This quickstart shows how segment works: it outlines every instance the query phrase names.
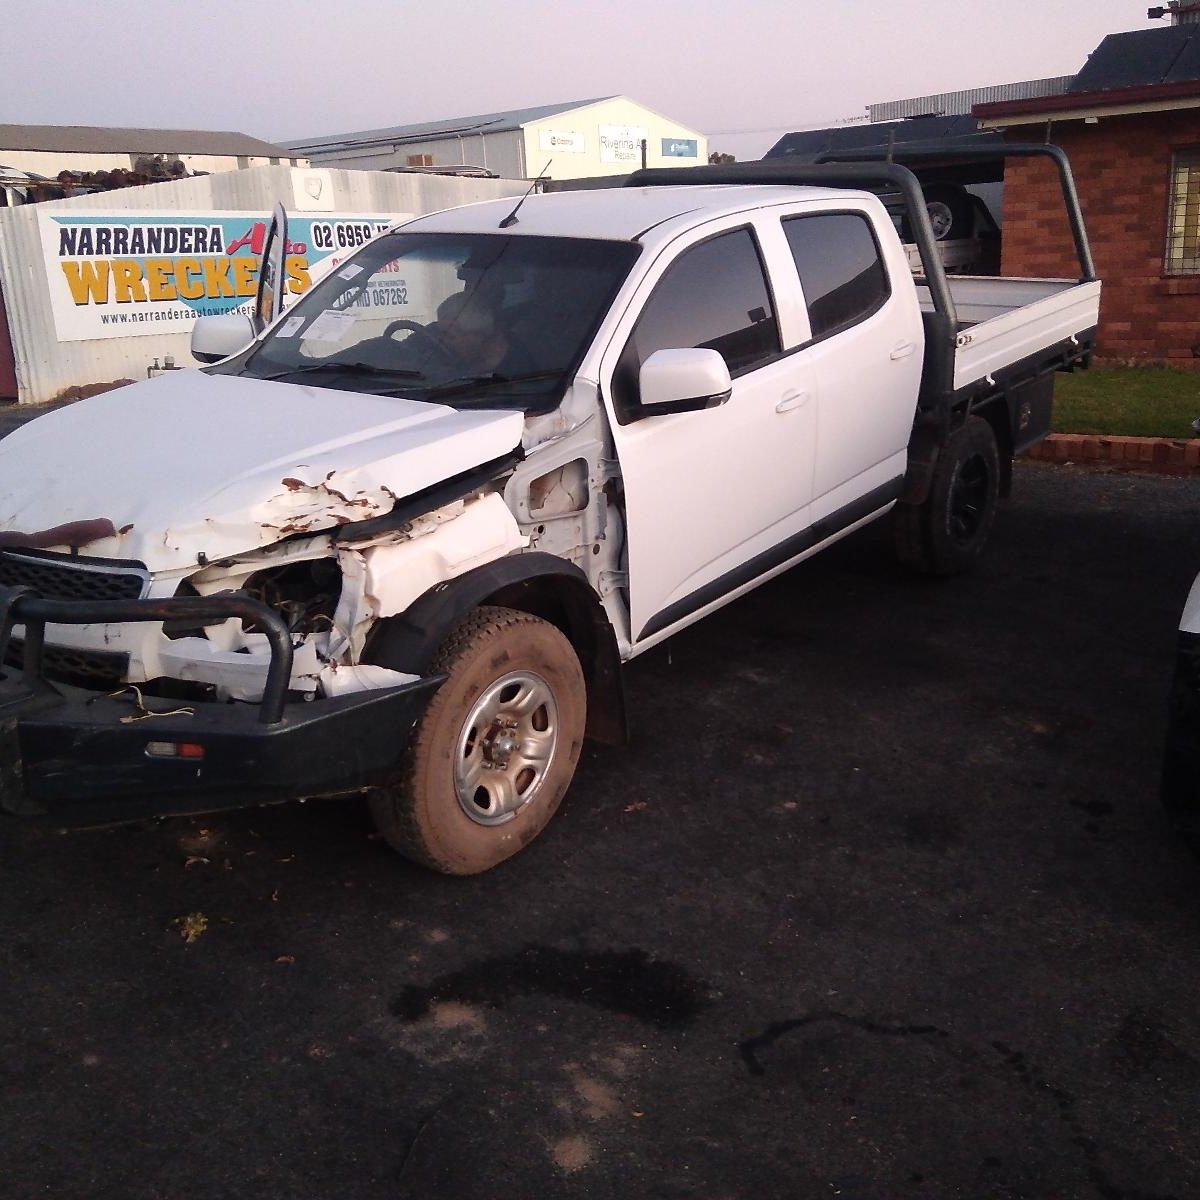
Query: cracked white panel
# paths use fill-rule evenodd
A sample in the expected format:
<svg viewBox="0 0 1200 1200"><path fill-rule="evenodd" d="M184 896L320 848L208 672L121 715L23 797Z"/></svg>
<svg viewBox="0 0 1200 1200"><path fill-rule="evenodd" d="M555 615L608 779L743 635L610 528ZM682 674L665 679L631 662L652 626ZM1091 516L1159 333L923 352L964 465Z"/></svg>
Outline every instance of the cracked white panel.
<svg viewBox="0 0 1200 1200"><path fill-rule="evenodd" d="M395 498L407 496L511 452L520 442L524 418L518 411L455 410L444 405L252 379L180 371L89 399L31 421L0 441L0 529L32 534L75 521L107 521L122 533L95 541L83 548L88 555L141 560L155 576L255 550L291 536L370 518L391 510Z"/></svg>

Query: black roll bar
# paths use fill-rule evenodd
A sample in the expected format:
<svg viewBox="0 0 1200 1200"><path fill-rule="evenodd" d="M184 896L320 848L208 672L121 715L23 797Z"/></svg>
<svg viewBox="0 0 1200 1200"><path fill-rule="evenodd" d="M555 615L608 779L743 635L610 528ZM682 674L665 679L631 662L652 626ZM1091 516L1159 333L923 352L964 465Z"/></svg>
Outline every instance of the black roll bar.
<svg viewBox="0 0 1200 1200"><path fill-rule="evenodd" d="M294 658L290 633L280 616L266 605L245 595L230 593L207 597L185 597L156 600L142 599L95 601L69 601L41 599L27 587L0 587L0 676L14 625L24 625L23 660L23 681L31 686L41 674L46 624L80 625L180 621L214 622L237 616L258 626L266 636L272 654L258 716L259 723L276 724L282 719Z"/></svg>
<svg viewBox="0 0 1200 1200"><path fill-rule="evenodd" d="M908 207L911 222L936 311L955 321L955 309L926 209L919 181L912 171L903 165L873 162L838 164L798 165L782 160L761 161L690 167L651 168L633 172L624 183L625 187L733 184L871 188L882 187L902 193Z"/></svg>
<svg viewBox="0 0 1200 1200"><path fill-rule="evenodd" d="M998 144L979 146L942 147L916 143L896 145L884 151L845 150L824 152L816 159L819 164L845 163L849 164L879 160L881 156L888 162L901 164L915 171L925 167L979 164L1010 158L1047 157L1053 161L1058 173L1075 248L1081 272L1080 282L1092 282L1098 279L1084 224L1077 190L1068 158L1061 147L1049 144L1024 143Z"/></svg>

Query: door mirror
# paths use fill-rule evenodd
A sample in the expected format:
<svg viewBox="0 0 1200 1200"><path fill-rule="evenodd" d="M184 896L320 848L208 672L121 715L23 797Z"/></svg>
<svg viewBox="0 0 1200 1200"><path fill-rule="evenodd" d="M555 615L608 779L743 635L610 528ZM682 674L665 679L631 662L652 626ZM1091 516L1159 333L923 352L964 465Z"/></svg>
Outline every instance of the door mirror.
<svg viewBox="0 0 1200 1200"><path fill-rule="evenodd" d="M254 340L255 333L250 318L242 313L233 312L225 314L198 318L193 328L191 338L191 354L198 360L205 363L216 362L238 352Z"/></svg>
<svg viewBox="0 0 1200 1200"><path fill-rule="evenodd" d="M657 415L700 410L725 403L731 397L732 383L727 363L717 351L703 348L657 350L641 366L639 377L640 402L630 415L635 419Z"/></svg>
<svg viewBox="0 0 1200 1200"><path fill-rule="evenodd" d="M258 283L253 312L254 336L260 334L283 310L286 250L287 246L287 223L286 212L282 204L277 203L264 242L258 277Z"/></svg>

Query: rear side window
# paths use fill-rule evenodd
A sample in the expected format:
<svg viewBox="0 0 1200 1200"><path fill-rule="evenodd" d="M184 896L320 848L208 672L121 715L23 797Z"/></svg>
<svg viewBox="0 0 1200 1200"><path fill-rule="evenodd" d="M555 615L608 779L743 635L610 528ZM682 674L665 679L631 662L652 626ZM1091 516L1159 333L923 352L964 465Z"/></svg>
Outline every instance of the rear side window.
<svg viewBox="0 0 1200 1200"><path fill-rule="evenodd" d="M806 300L813 338L817 339L842 330L864 319L879 308L890 295L890 286L871 225L864 215L852 213L834 213L790 218L783 221L784 231L799 274Z"/></svg>

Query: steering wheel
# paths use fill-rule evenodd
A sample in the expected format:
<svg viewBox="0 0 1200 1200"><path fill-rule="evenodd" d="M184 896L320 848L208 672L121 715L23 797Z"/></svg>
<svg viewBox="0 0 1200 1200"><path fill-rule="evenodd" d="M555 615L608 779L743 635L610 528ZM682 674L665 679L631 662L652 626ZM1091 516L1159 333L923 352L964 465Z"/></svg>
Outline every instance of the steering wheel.
<svg viewBox="0 0 1200 1200"><path fill-rule="evenodd" d="M430 328L408 319L397 319L388 324L382 334L382 338L391 338L398 330L409 330L414 337L422 338L431 344L439 353L452 359L458 357L440 335Z"/></svg>

